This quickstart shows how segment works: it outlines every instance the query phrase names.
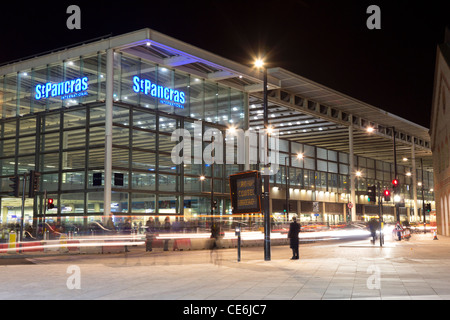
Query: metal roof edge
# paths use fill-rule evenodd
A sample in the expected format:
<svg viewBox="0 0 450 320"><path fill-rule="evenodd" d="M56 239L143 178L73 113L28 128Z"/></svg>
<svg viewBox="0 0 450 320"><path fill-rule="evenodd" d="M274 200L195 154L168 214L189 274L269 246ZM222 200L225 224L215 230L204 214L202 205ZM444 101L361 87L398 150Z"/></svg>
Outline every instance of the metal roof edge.
<svg viewBox="0 0 450 320"><path fill-rule="evenodd" d="M390 117L397 121L401 121L418 129L428 132L430 128L423 127L425 126L420 125L396 115L374 106L354 98L342 93L330 88L326 87L326 86L299 75L280 67L277 67L269 69L269 73L280 72L287 73L290 77L299 79L317 87L321 89L329 91L329 92L340 96L346 99L348 99L362 106L362 107L370 109L370 110Z"/></svg>
<svg viewBox="0 0 450 320"><path fill-rule="evenodd" d="M97 41L100 37L93 40L89 40L72 45L55 49L42 53L9 62L0 66L0 75L4 75L29 69L74 58L81 56L111 49L119 50L140 45L144 45L147 41L157 46L169 48L172 51L184 56L188 56L199 62L203 62L223 70L227 70L237 75L241 75L254 82L261 83L263 81L261 72L256 69L220 56L149 28L144 28L139 30L134 31L120 35L103 38ZM269 83L276 87L278 84L273 77L269 77Z"/></svg>

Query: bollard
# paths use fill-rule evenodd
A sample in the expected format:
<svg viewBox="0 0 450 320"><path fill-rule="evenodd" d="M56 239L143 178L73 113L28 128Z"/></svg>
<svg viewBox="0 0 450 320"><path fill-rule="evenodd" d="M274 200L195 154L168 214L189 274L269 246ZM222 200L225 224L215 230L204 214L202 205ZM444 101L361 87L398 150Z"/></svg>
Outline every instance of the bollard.
<svg viewBox="0 0 450 320"><path fill-rule="evenodd" d="M240 262L241 260L241 231L239 226L237 226L235 230L235 235L238 237L237 242L237 261Z"/></svg>
<svg viewBox="0 0 450 320"><path fill-rule="evenodd" d="M12 249L16 249L16 234L14 230L12 230L9 234L8 249L8 253L13 253L17 250L10 250Z"/></svg>
<svg viewBox="0 0 450 320"><path fill-rule="evenodd" d="M61 234L60 237L60 246L59 251L62 252L67 252L69 251L67 245L67 235L65 234Z"/></svg>
<svg viewBox="0 0 450 320"><path fill-rule="evenodd" d="M433 240L438 240L437 235L437 230L434 230L434 236Z"/></svg>

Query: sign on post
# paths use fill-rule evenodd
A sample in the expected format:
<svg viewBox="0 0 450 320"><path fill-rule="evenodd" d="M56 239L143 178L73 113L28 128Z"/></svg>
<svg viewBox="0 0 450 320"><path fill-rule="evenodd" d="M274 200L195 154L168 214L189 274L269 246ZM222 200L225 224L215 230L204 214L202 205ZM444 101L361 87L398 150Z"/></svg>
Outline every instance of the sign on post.
<svg viewBox="0 0 450 320"><path fill-rule="evenodd" d="M315 213L319 213L319 202L313 202L313 212Z"/></svg>
<svg viewBox="0 0 450 320"><path fill-rule="evenodd" d="M250 171L246 172L230 175L230 189L232 205L232 214L242 214L261 213L261 176L259 171Z"/></svg>

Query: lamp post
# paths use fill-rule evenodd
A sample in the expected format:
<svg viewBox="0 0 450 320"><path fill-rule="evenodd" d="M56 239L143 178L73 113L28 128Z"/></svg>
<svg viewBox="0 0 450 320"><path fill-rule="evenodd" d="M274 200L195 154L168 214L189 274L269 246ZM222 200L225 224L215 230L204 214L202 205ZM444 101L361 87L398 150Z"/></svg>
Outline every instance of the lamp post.
<svg viewBox="0 0 450 320"><path fill-rule="evenodd" d="M289 164L287 160L291 157L289 156L290 157L285 157L285 173L286 189L286 193L285 191L286 197L285 205L286 207L286 218L285 216L286 221L288 221L289 215L289 193L289 171Z"/></svg>
<svg viewBox="0 0 450 320"><path fill-rule="evenodd" d="M203 181L207 180L206 179L206 176L202 174L199 178L199 179L201 183L201 189L200 189L203 193ZM211 213L211 220L212 218L212 206L211 208L210 211L211 209L210 215ZM205 224L207 223L207 219L205 219ZM210 197L210 201L212 204L212 201ZM211 195L212 197L212 194Z"/></svg>
<svg viewBox="0 0 450 320"><path fill-rule="evenodd" d="M378 193L379 205L379 216L380 234L380 246L381 248L384 242L383 227L383 198L381 195L381 185L379 181L377 184Z"/></svg>
<svg viewBox="0 0 450 320"><path fill-rule="evenodd" d="M423 163L423 158L421 158L421 183L422 205L423 220L424 228L424 233L426 233L426 214L424 196L424 185L423 170L424 172ZM431 222L431 217L430 220Z"/></svg>
<svg viewBox="0 0 450 320"><path fill-rule="evenodd" d="M213 135L212 145L212 149L214 153L213 160L211 166L211 193L210 202L211 210L210 208L211 220L211 227L214 223L214 212L215 208L214 195L214 170L215 154L215 150L214 146L215 136Z"/></svg>
<svg viewBox="0 0 450 320"><path fill-rule="evenodd" d="M393 142L393 146L394 164L394 181L398 181L397 170L396 148L396 142L395 131L395 127L392 127ZM400 221L400 216L399 205L399 201L395 202L396 213L397 219L397 223L401 222ZM395 191L394 189L394 200L397 195L398 186ZM398 194L399 196L400 192L398 192Z"/></svg>
<svg viewBox="0 0 450 320"><path fill-rule="evenodd" d="M263 196L264 200L263 204L264 212L264 261L271 261L270 242L270 234L271 230L270 213L269 190L270 186L269 177L267 170L267 168L265 168L263 176L264 194ZM257 69L263 69L263 105L264 127L266 136L264 140L264 165L268 164L268 140L269 138L268 133L269 129L268 122L268 106L267 83L268 83L267 76L267 69L264 65L264 61L261 59L257 59L254 64Z"/></svg>

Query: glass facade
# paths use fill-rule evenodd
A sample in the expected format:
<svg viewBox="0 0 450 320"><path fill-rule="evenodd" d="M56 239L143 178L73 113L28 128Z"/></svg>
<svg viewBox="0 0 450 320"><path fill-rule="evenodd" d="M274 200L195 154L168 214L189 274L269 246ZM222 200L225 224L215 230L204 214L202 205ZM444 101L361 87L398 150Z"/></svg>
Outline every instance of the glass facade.
<svg viewBox="0 0 450 320"><path fill-rule="evenodd" d="M219 200L216 213L226 217L231 211L229 196L228 175L244 170L244 164L226 164L224 152L222 164L207 165L198 155L195 121L202 120L202 133L211 128L221 130L225 140L225 131L230 125L247 130L248 93L174 69L169 68L123 53L114 53L114 81L112 133L112 179L111 212L119 224L128 216L134 216L136 225L145 223L149 215L163 221L166 216L181 218L187 221L208 217L211 208L210 193L213 184L215 199ZM44 214L44 194L53 199L56 207L45 212L47 219L67 224L87 224L104 215L105 144L106 52L95 54L5 75L0 75L0 145L1 225L16 223L20 217L21 199L8 197L10 177L34 170L41 173L39 189L34 198L27 198L25 204L25 223L29 223ZM336 193L332 202L345 203L349 200L339 195L350 193L349 154L284 140L280 140L279 172L269 178L273 186L284 187L288 166L290 188ZM393 176L392 164L355 156L355 168L363 174L357 178L356 189L358 194L366 194L367 186L379 182L384 187L389 187ZM171 153L177 142L172 140L172 132L179 128L189 130L191 138L191 163L174 164ZM412 180L407 174L412 169L399 164L398 169L402 192L408 200L412 198ZM433 174L424 171L425 199L432 200ZM200 154L211 142L201 142ZM251 164L249 169L259 169L257 164ZM296 157L299 153L303 154L303 160ZM421 172L417 169L417 177L421 177ZM314 200L313 192L308 200Z"/></svg>
<svg viewBox="0 0 450 320"><path fill-rule="evenodd" d="M280 169L276 175L271 176L270 181L272 185L283 187L286 183L286 163L289 168L289 184L291 188L298 189L310 189L319 191L339 193L350 193L350 178L349 157L348 153L338 152L295 142L290 142L286 140L280 140ZM355 171L362 173L356 177L355 189L358 194L366 194L368 186L376 184L379 182L382 189L387 189L392 187L392 181L394 177L394 164L358 156L354 156ZM397 165L397 173L400 184L401 193L405 198L409 199L413 198L412 188L411 167L403 165ZM425 200L432 201L433 197L433 173L431 172L423 171L425 195ZM416 175L421 182L422 170L416 169ZM302 160L297 158L297 154L303 154Z"/></svg>
<svg viewBox="0 0 450 320"><path fill-rule="evenodd" d="M202 120L202 133L209 128L216 128L224 132L229 125L243 126L246 95L240 91L120 53L114 53L114 96L112 138L112 176L111 212L119 218L126 215L141 216L140 222L144 222L144 216L184 216L194 217L210 213L210 181L214 178L214 192L221 199L220 209L227 213L229 209L227 176L244 168L236 165L215 164L213 174L210 166L195 160L196 153L192 150L192 164L174 165L170 153L177 143L170 138L176 128L185 128L192 133L192 148L194 148L194 121ZM18 222L21 203L19 198L7 198L9 176L27 174L31 169L41 173L39 191L35 197L26 200L26 223L31 223L33 217L42 216L44 212L44 191L54 200L55 208L46 212L47 219L84 223L95 220L104 214L105 119L106 71L106 53L99 53L92 56L80 58L0 77L0 105L2 118L0 122L0 172L2 199L2 225ZM73 91L71 81L87 77L87 91L59 95L58 83ZM140 85L135 77L142 79L144 86L151 84L142 91L134 85ZM94 183L95 174L102 174L99 186ZM38 85L45 90L38 93ZM151 92L153 84L157 94ZM174 99L175 91L180 96ZM203 149L209 143L203 142Z"/></svg>

